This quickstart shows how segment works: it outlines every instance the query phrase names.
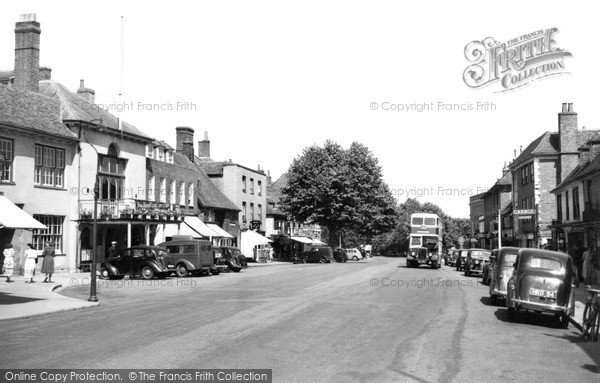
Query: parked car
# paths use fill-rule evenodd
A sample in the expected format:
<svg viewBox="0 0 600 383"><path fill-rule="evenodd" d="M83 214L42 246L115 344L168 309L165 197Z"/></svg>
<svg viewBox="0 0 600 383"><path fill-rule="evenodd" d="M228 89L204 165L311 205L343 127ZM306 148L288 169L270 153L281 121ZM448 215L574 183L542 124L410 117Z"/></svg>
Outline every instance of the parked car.
<svg viewBox="0 0 600 383"><path fill-rule="evenodd" d="M498 255L499 250L497 249L493 249L489 259L489 262L485 263L484 264L482 270L482 284L487 285L489 285L490 281L490 279L491 271L496 260Z"/></svg>
<svg viewBox="0 0 600 383"><path fill-rule="evenodd" d="M333 259L337 262L341 262L339 263L345 262L347 261L347 257L345 252L341 248L337 248L333 250Z"/></svg>
<svg viewBox="0 0 600 383"><path fill-rule="evenodd" d="M165 248L170 255L175 261L177 276L183 278L192 275L208 274L211 272L217 274L214 264L214 260L212 250L212 242L205 240L199 240L189 236L174 236L173 240L161 243L158 246Z"/></svg>
<svg viewBox="0 0 600 383"><path fill-rule="evenodd" d="M213 246L213 250L214 260L215 267L218 272L227 272L232 271L237 272L241 271L242 267L238 261L238 260L231 257L230 256L228 251L222 249L222 247L217 246Z"/></svg>
<svg viewBox="0 0 600 383"><path fill-rule="evenodd" d="M464 272L465 276L470 276L473 274L482 274L484 265L489 262L491 251L483 249L469 249L466 259L464 267Z"/></svg>
<svg viewBox="0 0 600 383"><path fill-rule="evenodd" d="M452 249L449 253L449 265L452 267L456 267L457 261L460 255L461 249Z"/></svg>
<svg viewBox="0 0 600 383"><path fill-rule="evenodd" d="M499 299L505 299L506 295L508 280L512 276L514 264L517 258L517 254L520 249L516 247L503 247L497 251L497 258L493 260L493 265L490 272L490 276L489 293L492 305L496 305Z"/></svg>
<svg viewBox="0 0 600 383"><path fill-rule="evenodd" d="M467 255L470 249L460 249L458 253L458 255L455 262L456 268L457 271L461 271L464 270L464 265L466 262Z"/></svg>
<svg viewBox="0 0 600 383"><path fill-rule="evenodd" d="M327 246L319 245L314 246L308 251L303 252L301 256L304 263L311 262L330 263L333 258L333 251L331 247Z"/></svg>
<svg viewBox="0 0 600 383"><path fill-rule="evenodd" d="M353 261L357 261L364 258L360 251L356 248L348 248L343 250L345 254L347 259L352 259Z"/></svg>
<svg viewBox="0 0 600 383"><path fill-rule="evenodd" d="M155 246L137 246L125 249L116 257L110 257L105 259L101 264L101 269L100 276L104 279L122 279L125 275L134 276L139 276L145 279L151 279L155 277L164 278L175 271L175 266L174 259L168 254L164 248Z"/></svg>
<svg viewBox="0 0 600 383"><path fill-rule="evenodd" d="M574 290L572 285L574 278L571 257L564 253L538 249L522 248L518 253L513 273L508 282L506 304L509 320L514 321L518 310L529 310L538 313L550 313L555 315L560 321L562 328L568 328L569 318L574 312Z"/></svg>
<svg viewBox="0 0 600 383"><path fill-rule="evenodd" d="M237 261L237 262L241 267L243 269L248 267L247 257L243 254L242 254L240 249L236 247L230 246L220 246L223 256L226 258Z"/></svg>

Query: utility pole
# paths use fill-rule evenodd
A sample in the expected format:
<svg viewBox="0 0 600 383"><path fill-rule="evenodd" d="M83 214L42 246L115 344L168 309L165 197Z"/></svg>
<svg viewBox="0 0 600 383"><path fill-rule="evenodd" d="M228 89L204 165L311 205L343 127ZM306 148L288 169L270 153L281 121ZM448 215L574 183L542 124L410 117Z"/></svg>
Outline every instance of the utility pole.
<svg viewBox="0 0 600 383"><path fill-rule="evenodd" d="M498 248L499 250L502 246L502 224L501 215L501 211L499 208L498 213Z"/></svg>

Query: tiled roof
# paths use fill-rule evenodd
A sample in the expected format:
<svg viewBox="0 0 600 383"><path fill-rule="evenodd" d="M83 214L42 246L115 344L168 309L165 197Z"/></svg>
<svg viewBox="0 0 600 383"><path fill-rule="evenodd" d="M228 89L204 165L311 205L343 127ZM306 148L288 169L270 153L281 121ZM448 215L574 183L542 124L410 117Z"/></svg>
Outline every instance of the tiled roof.
<svg viewBox="0 0 600 383"><path fill-rule="evenodd" d="M276 216L281 216L285 217L288 215L282 211L272 207L270 204L267 204L267 208L266 212L267 216L271 216L269 215Z"/></svg>
<svg viewBox="0 0 600 383"><path fill-rule="evenodd" d="M202 160L201 160L197 157L196 156L196 161L197 165L203 169L206 174L210 176L213 175L223 175L223 166L225 162L210 161Z"/></svg>
<svg viewBox="0 0 600 383"><path fill-rule="evenodd" d="M578 164L572 172L555 188L550 192L554 192L573 182L584 178L594 173L600 173L600 156L596 156L593 161L587 161L581 164Z"/></svg>
<svg viewBox="0 0 600 383"><path fill-rule="evenodd" d="M197 195L200 202L203 207L235 211L240 211L240 208L227 198L210 179L203 170L197 163L193 163L184 155L174 152L174 163L187 168L196 170L197 174L197 178L200 182L200 190L196 190Z"/></svg>
<svg viewBox="0 0 600 383"><path fill-rule="evenodd" d="M60 103L53 99L38 93L14 88L4 85L0 85L0 123L22 129L46 134L54 136L73 139L77 140L77 136L62 123L60 119Z"/></svg>
<svg viewBox="0 0 600 383"><path fill-rule="evenodd" d="M277 205L282 197L282 190L288 183L288 174L284 172L277 180L267 187L267 195L271 198Z"/></svg>
<svg viewBox="0 0 600 383"><path fill-rule="evenodd" d="M169 144L162 140L155 140L158 144L164 147L165 149L170 150L175 150L174 148L169 145Z"/></svg>
<svg viewBox="0 0 600 383"><path fill-rule="evenodd" d="M59 83L52 80L44 80L39 82L39 89L40 93L50 97L57 98L61 103L63 121L90 121L98 119L102 119L102 124L104 127L119 132L119 127L118 118L105 110L102 110L98 107L91 107L88 101ZM122 120L121 124L123 132L148 140L153 140L134 126Z"/></svg>
<svg viewBox="0 0 600 383"><path fill-rule="evenodd" d="M557 154L560 152L559 133L553 132L546 132L530 143L516 159L508 166L512 168L533 155L552 154ZM579 130L576 137L577 141L577 147L579 147L585 143L590 139L598 135L600 131L596 130Z"/></svg>

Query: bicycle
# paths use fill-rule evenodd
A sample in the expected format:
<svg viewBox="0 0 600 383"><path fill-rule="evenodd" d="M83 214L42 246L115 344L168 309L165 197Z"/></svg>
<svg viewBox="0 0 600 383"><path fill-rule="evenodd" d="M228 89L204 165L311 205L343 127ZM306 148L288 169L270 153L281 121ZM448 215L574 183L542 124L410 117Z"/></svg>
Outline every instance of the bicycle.
<svg viewBox="0 0 600 383"><path fill-rule="evenodd" d="M583 319L582 336L585 337L589 334L592 341L596 342L598 339L600 331L600 289L594 289L587 285L588 293L588 299L585 306L583 315Z"/></svg>

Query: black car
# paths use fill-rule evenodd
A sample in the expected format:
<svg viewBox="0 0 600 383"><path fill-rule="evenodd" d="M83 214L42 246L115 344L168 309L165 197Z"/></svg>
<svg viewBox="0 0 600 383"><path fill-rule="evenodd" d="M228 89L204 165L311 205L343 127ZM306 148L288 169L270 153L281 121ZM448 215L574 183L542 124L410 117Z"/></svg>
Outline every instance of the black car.
<svg viewBox="0 0 600 383"><path fill-rule="evenodd" d="M106 258L101 265L101 278L106 279L122 279L125 275L134 276L139 276L145 279L151 279L155 277L163 278L176 271L175 264L173 257L168 254L164 248L153 246L136 246L122 250L119 256Z"/></svg>
<svg viewBox="0 0 600 383"><path fill-rule="evenodd" d="M213 250L215 267L220 271L231 271L238 272L242 270L242 266L237 259L233 256L233 252L225 246L213 246Z"/></svg>
<svg viewBox="0 0 600 383"><path fill-rule="evenodd" d="M327 263L331 263L333 258L333 251L331 247L327 246L316 245L312 247L309 251L302 252L302 261L305 263L312 262Z"/></svg>
<svg viewBox="0 0 600 383"><path fill-rule="evenodd" d="M333 258L335 261L340 263L347 262L347 256L345 252L341 248L337 248L333 250Z"/></svg>
<svg viewBox="0 0 600 383"><path fill-rule="evenodd" d="M483 249L469 249L464 267L464 272L465 276L470 276L475 273L479 274L483 274L484 266L490 262L491 251Z"/></svg>
<svg viewBox="0 0 600 383"><path fill-rule="evenodd" d="M243 254L242 254L240 249L236 247L230 246L220 246L224 257L234 260L236 260L239 265L244 269L248 267L247 257Z"/></svg>

